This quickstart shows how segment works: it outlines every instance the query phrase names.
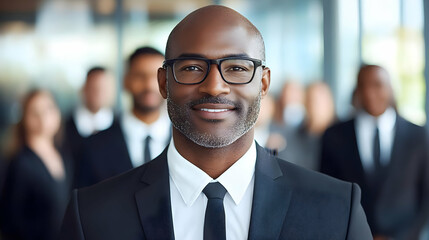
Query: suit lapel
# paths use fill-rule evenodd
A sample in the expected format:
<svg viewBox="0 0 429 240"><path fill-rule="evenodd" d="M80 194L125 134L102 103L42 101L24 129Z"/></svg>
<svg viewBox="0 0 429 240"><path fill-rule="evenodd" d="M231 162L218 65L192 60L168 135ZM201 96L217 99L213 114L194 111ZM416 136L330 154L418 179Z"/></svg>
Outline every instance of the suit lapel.
<svg viewBox="0 0 429 240"><path fill-rule="evenodd" d="M257 145L257 158L255 172L255 180L253 200L249 234L248 239L278 239L284 222L291 198L292 194L291 188L286 185L286 181L280 181L280 179L283 175L276 159L276 158L268 154L264 149Z"/></svg>
<svg viewBox="0 0 429 240"><path fill-rule="evenodd" d="M391 150L390 160L389 165L396 164L402 157L400 154L405 150L401 149L403 146L407 146L407 144L404 144L403 140L405 140L404 136L405 134L403 130L404 130L405 126L405 120L400 117L397 114L394 130L394 139L392 143Z"/></svg>
<svg viewBox="0 0 429 240"><path fill-rule="evenodd" d="M146 239L174 239L173 221L172 220L170 195L169 178L167 159L167 153L168 145L166 149L159 157L148 163L145 171L141 179L147 185L135 193L135 196L141 222Z"/></svg>
<svg viewBox="0 0 429 240"><path fill-rule="evenodd" d="M350 135L346 136L345 139L351 139L350 143L349 141L350 147L350 152L351 150L350 156L352 156L345 165L345 166L349 168L350 169L346 172L349 174L348 178L352 181L358 183L360 187L365 188L368 183L360 155L357 139L356 128L356 121L354 118L353 120L349 122L349 127L348 127Z"/></svg>
<svg viewBox="0 0 429 240"><path fill-rule="evenodd" d="M117 146L118 151L120 151L119 153L121 157L125 160L120 162L122 163L124 169L131 169L134 167L132 163L127 145L125 135L121 125L121 123L119 120L113 123L115 124L111 126L113 126L116 133L113 135L119 137L120 141L117 142L119 146Z"/></svg>
<svg viewBox="0 0 429 240"><path fill-rule="evenodd" d="M403 148L408 146L407 142L405 142L409 140L403 137L407 133L404 131L405 125L405 120L397 115L396 118L396 122L394 128L394 137L391 148L391 152L389 162L386 167L386 174L382 189L385 190L388 185L392 182L396 181L398 176L398 172L400 173L404 170L402 165L403 165L402 160L411 156L403 156L403 153L406 152Z"/></svg>

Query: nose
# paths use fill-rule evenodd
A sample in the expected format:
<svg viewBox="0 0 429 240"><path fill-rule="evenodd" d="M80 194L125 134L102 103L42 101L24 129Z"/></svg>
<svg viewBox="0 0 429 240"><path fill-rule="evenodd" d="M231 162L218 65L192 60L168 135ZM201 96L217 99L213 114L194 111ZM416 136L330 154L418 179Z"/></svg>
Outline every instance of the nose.
<svg viewBox="0 0 429 240"><path fill-rule="evenodd" d="M218 96L222 94L229 94L230 92L230 88L229 84L224 81L219 70L217 65L213 64L211 67L209 72L205 80L200 84L199 88L199 92L208 94L212 96Z"/></svg>

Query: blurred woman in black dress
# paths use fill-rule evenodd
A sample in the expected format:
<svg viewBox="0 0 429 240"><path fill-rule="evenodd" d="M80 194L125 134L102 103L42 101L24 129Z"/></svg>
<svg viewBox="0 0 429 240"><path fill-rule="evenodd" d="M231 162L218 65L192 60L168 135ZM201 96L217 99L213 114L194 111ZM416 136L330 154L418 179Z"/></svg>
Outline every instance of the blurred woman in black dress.
<svg viewBox="0 0 429 240"><path fill-rule="evenodd" d="M56 239L58 234L71 189L71 182L70 161L57 147L56 137L59 131L61 119L60 112L51 94L43 90L33 90L24 98L22 110L22 118L17 127L18 148L10 162L1 202L1 223L4 239L41 239L45 240Z"/></svg>

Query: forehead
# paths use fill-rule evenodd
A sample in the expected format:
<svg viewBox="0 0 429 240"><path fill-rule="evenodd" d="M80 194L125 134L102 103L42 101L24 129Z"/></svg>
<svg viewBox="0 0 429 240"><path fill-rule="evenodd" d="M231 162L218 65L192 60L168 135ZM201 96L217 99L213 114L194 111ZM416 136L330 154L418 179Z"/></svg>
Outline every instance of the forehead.
<svg viewBox="0 0 429 240"><path fill-rule="evenodd" d="M363 84L376 84L374 83L381 84L389 84L389 76L385 70L380 68L372 68L365 70L362 74L362 78L361 80Z"/></svg>
<svg viewBox="0 0 429 240"><path fill-rule="evenodd" d="M103 80L105 78L109 77L109 74L107 72L103 71L96 71L98 72L91 73L87 78L87 79L86 83L89 84L93 83L95 79L96 80Z"/></svg>
<svg viewBox="0 0 429 240"><path fill-rule="evenodd" d="M232 55L246 55L253 58L261 58L260 53L260 43L255 35L244 26L237 24L228 25L224 23L214 24L216 23L200 24L188 24L175 34L172 40L172 46L170 49L170 54L171 58L176 58L183 54L197 54L212 59L224 57Z"/></svg>
<svg viewBox="0 0 429 240"><path fill-rule="evenodd" d="M138 70L153 69L157 70L161 66L164 59L164 57L160 55L154 54L147 54L139 56L132 60L130 67L130 70Z"/></svg>
<svg viewBox="0 0 429 240"><path fill-rule="evenodd" d="M30 99L28 103L28 107L31 109L34 107L36 107L47 104L53 104L54 102L53 98L52 97L49 93L41 92L40 92Z"/></svg>

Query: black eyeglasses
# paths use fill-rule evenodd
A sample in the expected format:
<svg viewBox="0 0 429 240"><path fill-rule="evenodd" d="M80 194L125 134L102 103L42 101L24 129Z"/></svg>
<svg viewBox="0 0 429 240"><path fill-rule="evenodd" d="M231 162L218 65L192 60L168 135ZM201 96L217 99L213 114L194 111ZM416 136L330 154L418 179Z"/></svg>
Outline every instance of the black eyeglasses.
<svg viewBox="0 0 429 240"><path fill-rule="evenodd" d="M177 83L189 85L198 84L204 81L210 71L211 64L216 64L223 80L230 84L248 84L253 80L256 70L259 66L265 67L265 64L262 60L245 57L229 57L218 59L210 59L195 57L185 57L181 58L165 60L162 66L166 69L169 65L172 69L174 78Z"/></svg>

